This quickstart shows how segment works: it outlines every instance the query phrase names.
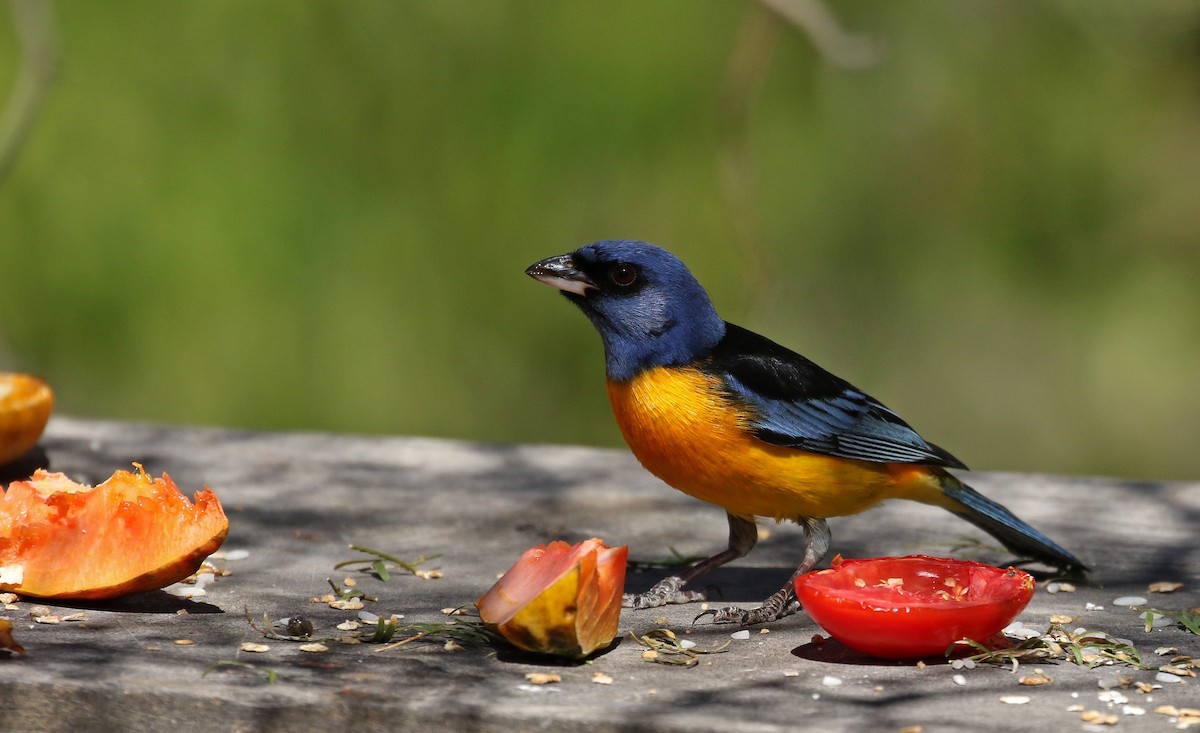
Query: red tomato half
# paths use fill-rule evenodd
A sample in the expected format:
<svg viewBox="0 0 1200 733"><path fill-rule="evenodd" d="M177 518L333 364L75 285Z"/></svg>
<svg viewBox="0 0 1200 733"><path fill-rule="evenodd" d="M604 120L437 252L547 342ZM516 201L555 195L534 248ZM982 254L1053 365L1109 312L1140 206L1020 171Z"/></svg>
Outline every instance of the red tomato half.
<svg viewBox="0 0 1200 733"><path fill-rule="evenodd" d="M835 639L855 650L874 657L900 659L942 655L952 643L965 638L983 642L999 632L1021 612L1033 596L1035 581L1029 574L1011 567L1004 569L973 562L917 555L904 557L846 560L836 557L831 569L807 573L794 581L797 596L807 613Z"/></svg>

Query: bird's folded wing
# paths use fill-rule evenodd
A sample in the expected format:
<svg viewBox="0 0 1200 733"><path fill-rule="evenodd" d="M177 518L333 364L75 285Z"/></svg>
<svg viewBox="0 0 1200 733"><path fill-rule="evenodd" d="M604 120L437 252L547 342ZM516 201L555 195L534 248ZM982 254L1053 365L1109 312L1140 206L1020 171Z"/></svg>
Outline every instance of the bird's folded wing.
<svg viewBox="0 0 1200 733"><path fill-rule="evenodd" d="M721 377L729 395L752 413L751 426L757 438L769 443L840 457L874 462L918 464L965 468L963 464L946 451L924 440L896 414L876 400L802 356L750 331L728 324L725 337L714 351L706 367Z"/></svg>

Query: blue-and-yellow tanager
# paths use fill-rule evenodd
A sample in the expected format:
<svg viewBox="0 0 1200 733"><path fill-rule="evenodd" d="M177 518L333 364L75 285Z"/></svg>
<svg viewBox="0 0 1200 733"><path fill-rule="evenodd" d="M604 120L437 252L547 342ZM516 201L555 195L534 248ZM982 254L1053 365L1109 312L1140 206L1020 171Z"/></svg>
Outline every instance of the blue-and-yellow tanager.
<svg viewBox="0 0 1200 733"><path fill-rule="evenodd" d="M572 253L542 260L527 268L528 275L563 292L589 318L603 339L608 394L617 423L632 452L644 467L677 490L725 509L729 524L728 549L654 585L647 593L626 597L626 605L641 608L703 599L704 593L683 588L697 576L747 554L757 541L756 517L796 521L805 531L806 551L794 578L812 569L827 553L831 539L825 518L859 513L886 499L908 499L945 508L993 535L1012 552L1074 572L1087 569L1074 555L946 471L965 468L963 462L922 438L896 414L869 395L803 357L755 333L722 320L707 293L677 256L647 242L608 240L585 245ZM750 624L776 620L798 610L791 580L756 609L726 608L713 612L716 621Z"/></svg>

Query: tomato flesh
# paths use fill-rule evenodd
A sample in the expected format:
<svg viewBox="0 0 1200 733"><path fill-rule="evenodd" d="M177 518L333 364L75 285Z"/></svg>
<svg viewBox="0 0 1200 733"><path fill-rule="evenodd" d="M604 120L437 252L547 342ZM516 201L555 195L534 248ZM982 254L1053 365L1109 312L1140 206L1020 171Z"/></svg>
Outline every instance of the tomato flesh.
<svg viewBox="0 0 1200 733"><path fill-rule="evenodd" d="M833 568L808 573L795 580L796 595L808 614L835 639L854 650L879 658L900 659L942 655L952 643L965 638L983 643L1006 627L1026 606L1034 593L1035 581L1029 574L1011 567L1005 569L974 562L918 555L914 556L849 560L835 559Z"/></svg>

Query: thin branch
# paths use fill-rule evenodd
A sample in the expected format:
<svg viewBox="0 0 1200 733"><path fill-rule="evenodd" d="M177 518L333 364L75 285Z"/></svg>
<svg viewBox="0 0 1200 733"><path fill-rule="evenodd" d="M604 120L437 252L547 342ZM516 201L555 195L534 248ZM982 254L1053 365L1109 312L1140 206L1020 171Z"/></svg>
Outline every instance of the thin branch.
<svg viewBox="0 0 1200 733"><path fill-rule="evenodd" d="M0 187L4 184L12 170L21 150L34 127L57 73L59 60L54 18L49 0L10 0L21 52L21 66L7 105L0 119Z"/></svg>
<svg viewBox="0 0 1200 733"><path fill-rule="evenodd" d="M762 5L784 20L799 28L808 35L817 51L828 63L842 68L857 69L869 67L877 63L879 54L875 44L866 36L850 33L844 29L830 8L820 0L758 0Z"/></svg>

